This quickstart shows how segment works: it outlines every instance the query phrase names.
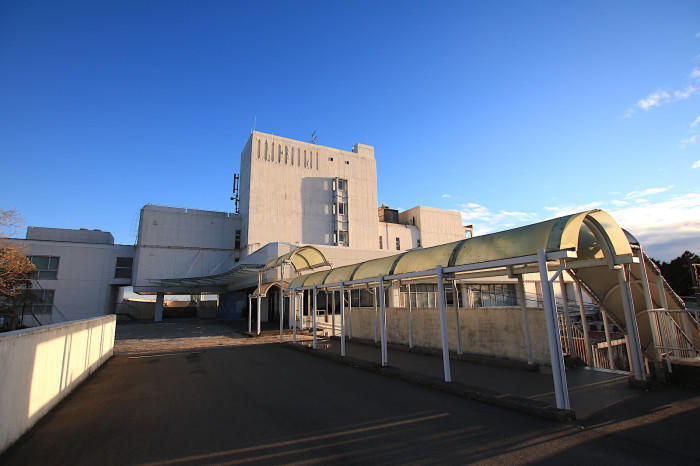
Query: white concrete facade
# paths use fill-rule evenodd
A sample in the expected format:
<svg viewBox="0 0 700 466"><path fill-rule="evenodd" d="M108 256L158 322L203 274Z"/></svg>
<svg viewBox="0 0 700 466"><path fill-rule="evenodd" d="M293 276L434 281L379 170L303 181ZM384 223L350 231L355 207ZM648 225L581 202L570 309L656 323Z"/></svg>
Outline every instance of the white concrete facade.
<svg viewBox="0 0 700 466"><path fill-rule="evenodd" d="M106 232L87 230L56 229L28 227L27 238L39 237L44 239L2 239L3 244L17 249L30 258L38 256L58 258L58 262L55 278L43 279L40 272L39 279L33 280L33 290L53 290L53 302L50 312L38 314L39 322L34 321L30 313L25 312L23 324L27 326L76 320L112 313L112 307L118 287L131 285L131 278L115 278L118 258L133 258L135 253L134 246L113 244L112 235ZM41 230L41 234L37 236L37 230Z"/></svg>

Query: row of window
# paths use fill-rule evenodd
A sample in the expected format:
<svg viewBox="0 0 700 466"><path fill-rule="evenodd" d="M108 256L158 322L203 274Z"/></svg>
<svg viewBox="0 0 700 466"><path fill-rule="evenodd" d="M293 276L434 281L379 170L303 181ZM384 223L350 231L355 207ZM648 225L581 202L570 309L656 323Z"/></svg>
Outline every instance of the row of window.
<svg viewBox="0 0 700 466"><path fill-rule="evenodd" d="M31 274L31 279L42 280L56 280L60 261L60 257L56 256L43 256L33 255L28 257L29 259L36 268L35 272ZM115 270L114 278L124 278L129 279L132 277L133 257L116 257Z"/></svg>
<svg viewBox="0 0 700 466"><path fill-rule="evenodd" d="M518 300L515 291L515 284L468 284L463 286L467 289L468 303L464 303L462 293L457 293L458 308L475 308L517 306ZM408 296L408 286L402 285L399 290L399 307L408 308L408 298L412 309L424 308L438 308L438 295L437 284L412 284L410 288L410 296ZM373 307L375 303L373 291L367 289L354 289L349 292L352 307ZM448 308L454 306L455 294L452 286L446 284L444 288L445 296L445 304ZM326 291L317 291L317 309L326 310ZM340 310L339 295L335 292L336 310ZM305 299L309 298L311 292L305 292ZM329 301L328 310L331 305Z"/></svg>
<svg viewBox="0 0 700 466"><path fill-rule="evenodd" d="M301 167L303 162L303 168L314 169L314 158L317 171L319 167L319 156L318 152L309 151L298 148L290 147L285 145L284 148L281 144L277 144L277 151L275 151L275 144L265 141L263 146L261 140L257 140L257 158L272 162L294 166L296 161L296 166ZM303 161L302 159L302 151L303 153Z"/></svg>

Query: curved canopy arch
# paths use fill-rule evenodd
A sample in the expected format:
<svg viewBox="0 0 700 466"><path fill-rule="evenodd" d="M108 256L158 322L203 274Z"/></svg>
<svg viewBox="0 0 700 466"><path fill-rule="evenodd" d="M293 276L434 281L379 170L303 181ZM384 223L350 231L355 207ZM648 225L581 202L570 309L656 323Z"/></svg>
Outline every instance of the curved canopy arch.
<svg viewBox="0 0 700 466"><path fill-rule="evenodd" d="M529 263L528 258L536 255L540 248L549 253L568 251L569 262L599 260L603 259L608 266L632 262L632 252L628 236L609 214L601 210L596 209L565 216L513 229L426 248L412 250L395 255L370 260L337 268L295 277L290 284L291 289L316 285L322 285L377 277L381 274L387 276L430 270L439 265L446 267L464 266L510 259L524 258L522 263Z"/></svg>
<svg viewBox="0 0 700 466"><path fill-rule="evenodd" d="M323 251L317 247L307 245L295 249L290 252L270 261L265 265L265 269L271 269L277 267L286 262L290 262L294 267L297 272L300 272L317 268L331 265Z"/></svg>

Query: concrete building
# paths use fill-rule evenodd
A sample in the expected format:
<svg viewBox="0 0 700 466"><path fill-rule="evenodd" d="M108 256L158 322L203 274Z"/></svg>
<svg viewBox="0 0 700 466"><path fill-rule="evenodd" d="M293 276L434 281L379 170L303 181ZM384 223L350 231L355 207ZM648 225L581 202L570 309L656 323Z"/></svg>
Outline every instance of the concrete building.
<svg viewBox="0 0 700 466"><path fill-rule="evenodd" d="M145 205L141 211L136 246L116 245L108 232L29 227L26 240L8 240L39 262L48 260L48 267L58 267L54 278L38 277L34 287L46 289L45 315L53 322L113 312L122 287L132 285L137 294L157 294L156 319L160 318L166 294L216 293L221 297L219 318L240 318L248 305L247 295L257 284L257 272L241 272L245 267L254 268L305 245L321 247L327 264L337 267L404 251L471 237L471 226L463 226L459 212L420 206L401 212L383 205L377 208L377 173L373 146L357 143L348 151L253 131L240 154L240 178L234 197L237 207L235 212L219 212L152 205ZM269 270L263 276L263 285L279 283L279 270ZM267 304L267 293L263 302L271 307L270 318L276 314L274 297ZM122 276L116 277L117 257ZM126 275L126 263L133 266Z"/></svg>
<svg viewBox="0 0 700 466"><path fill-rule="evenodd" d="M3 244L17 249L24 253L37 268L34 276L32 293L37 297L30 309L25 309L22 322L25 327L63 321L83 319L114 312L121 288L131 284L132 267L135 250L134 246L114 244L114 239L111 233L98 230L28 227L25 239L2 239Z"/></svg>

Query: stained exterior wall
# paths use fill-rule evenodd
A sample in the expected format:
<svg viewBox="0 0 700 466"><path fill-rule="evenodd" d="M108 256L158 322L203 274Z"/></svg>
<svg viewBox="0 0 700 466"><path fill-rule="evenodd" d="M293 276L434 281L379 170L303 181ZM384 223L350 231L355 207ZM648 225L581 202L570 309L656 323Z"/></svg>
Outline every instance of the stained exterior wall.
<svg viewBox="0 0 700 466"><path fill-rule="evenodd" d="M240 252L235 250L235 230L242 230L240 215L230 213L147 205L142 208L140 222L137 252L134 267L134 283L135 291L156 291L149 280L208 275L228 271L233 265Z"/></svg>
<svg viewBox="0 0 700 466"><path fill-rule="evenodd" d="M496 357L522 361L527 361L527 352L523 327L522 313L518 307L501 307L497 308L459 308L459 316L463 348L465 353ZM439 310L434 308L413 309L411 314L414 346L437 349L441 349L441 331ZM544 312L542 309L529 308L528 313L534 361L545 365L550 363ZM388 343L408 345L409 339L408 309L403 308L386 308L387 338ZM377 323L374 308L352 308L350 317L345 320L349 326L352 321L351 335L355 338L373 340ZM455 308L447 308L446 312L449 347L451 351L458 351Z"/></svg>
<svg viewBox="0 0 700 466"><path fill-rule="evenodd" d="M376 233L378 227L376 166L373 147L360 144L356 145L353 152L302 142L254 131L241 156L241 214L243 219L249 253L269 242L277 241L306 244L335 245L333 235L336 228L342 228L342 223L338 224L333 213L333 179L340 178L347 180L347 196L348 202L347 229L349 233L349 246L353 248L378 249Z"/></svg>
<svg viewBox="0 0 700 466"><path fill-rule="evenodd" d="M460 213L456 211L446 210L423 206L418 206L399 213L399 221L402 223L416 226L420 232L421 243L422 247L428 247L455 241L465 239L465 234Z"/></svg>
<svg viewBox="0 0 700 466"><path fill-rule="evenodd" d="M403 251L419 247L419 241L421 238L420 232L416 226L410 225L391 223L379 222L379 236L381 237L382 249L396 253L398 251ZM396 249L396 240L398 237L400 248Z"/></svg>

